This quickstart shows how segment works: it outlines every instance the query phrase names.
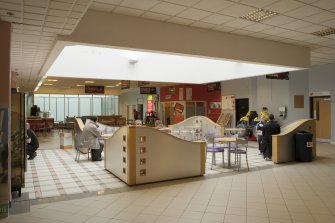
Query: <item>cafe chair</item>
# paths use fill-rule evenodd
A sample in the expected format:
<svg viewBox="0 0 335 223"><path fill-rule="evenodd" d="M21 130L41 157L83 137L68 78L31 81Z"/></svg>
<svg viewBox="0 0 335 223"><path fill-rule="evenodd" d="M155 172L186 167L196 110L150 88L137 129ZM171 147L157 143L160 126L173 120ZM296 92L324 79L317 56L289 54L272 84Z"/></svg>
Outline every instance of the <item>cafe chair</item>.
<svg viewBox="0 0 335 223"><path fill-rule="evenodd" d="M77 154L76 152L76 154L75 161L79 161L80 159L80 155L83 154L87 154L88 158L89 161L90 159L90 157L91 149L83 147L76 147Z"/></svg>
<svg viewBox="0 0 335 223"><path fill-rule="evenodd" d="M236 146L232 149L230 150L230 154L231 153L235 154L235 162L239 172L239 170L241 166L241 155L245 155L246 159L247 167L249 172L248 158L247 157L248 144L248 140L247 139L237 138L236 141Z"/></svg>
<svg viewBox="0 0 335 223"><path fill-rule="evenodd" d="M215 140L215 134L213 133L207 133L206 135L205 133L206 149L206 160L207 158L207 154L208 152L212 153L212 158L211 169L213 169L213 165L216 165L216 158L215 154L221 152L222 154L222 162L224 165L224 148L220 143L216 143Z"/></svg>

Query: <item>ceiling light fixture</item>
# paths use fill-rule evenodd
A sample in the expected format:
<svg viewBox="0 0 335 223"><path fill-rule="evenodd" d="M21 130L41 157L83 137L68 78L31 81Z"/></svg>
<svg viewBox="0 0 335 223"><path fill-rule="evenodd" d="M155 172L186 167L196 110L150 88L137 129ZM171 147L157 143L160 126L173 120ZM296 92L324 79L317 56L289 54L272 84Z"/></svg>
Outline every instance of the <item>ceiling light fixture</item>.
<svg viewBox="0 0 335 223"><path fill-rule="evenodd" d="M112 88L116 86L114 86L105 86L108 88Z"/></svg>
<svg viewBox="0 0 335 223"><path fill-rule="evenodd" d="M43 84L46 86L50 86L54 84L48 83Z"/></svg>
<svg viewBox="0 0 335 223"><path fill-rule="evenodd" d="M58 82L58 80L54 79L47 79L48 82Z"/></svg>
<svg viewBox="0 0 335 223"><path fill-rule="evenodd" d="M75 86L80 87L85 86L83 85L78 84Z"/></svg>
<svg viewBox="0 0 335 223"><path fill-rule="evenodd" d="M86 84L90 84L94 83L94 81L85 81Z"/></svg>
<svg viewBox="0 0 335 223"><path fill-rule="evenodd" d="M263 9L259 9L248 13L247 15L240 17L241 18L246 20L255 22L259 22L274 16L277 15L278 15L278 13L271 11Z"/></svg>
<svg viewBox="0 0 335 223"><path fill-rule="evenodd" d="M329 28L315 32L312 33L312 35L316 35L317 36L322 37L330 35L335 34L335 29L333 28Z"/></svg>

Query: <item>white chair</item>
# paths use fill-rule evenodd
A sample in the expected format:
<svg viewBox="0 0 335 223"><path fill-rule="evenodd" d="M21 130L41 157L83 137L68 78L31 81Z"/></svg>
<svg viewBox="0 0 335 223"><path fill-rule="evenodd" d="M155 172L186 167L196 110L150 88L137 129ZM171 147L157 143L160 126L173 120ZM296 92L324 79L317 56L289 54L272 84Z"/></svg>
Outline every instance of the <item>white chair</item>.
<svg viewBox="0 0 335 223"><path fill-rule="evenodd" d="M90 157L91 149L83 147L76 147L76 151L77 151L75 159L75 161L79 161L80 157L80 154L87 154L88 156L88 160L90 160Z"/></svg>

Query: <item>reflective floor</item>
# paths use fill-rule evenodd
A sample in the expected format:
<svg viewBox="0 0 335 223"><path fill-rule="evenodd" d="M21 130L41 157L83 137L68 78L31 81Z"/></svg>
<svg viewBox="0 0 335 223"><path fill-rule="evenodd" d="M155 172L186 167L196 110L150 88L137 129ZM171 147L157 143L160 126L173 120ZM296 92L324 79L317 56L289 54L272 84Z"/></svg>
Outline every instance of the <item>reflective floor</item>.
<svg viewBox="0 0 335 223"><path fill-rule="evenodd" d="M170 222L280 222L335 222L335 145L325 144L317 144L317 159L310 163L304 163L292 162L287 164L277 165L263 160L258 154L256 142L250 142L249 159L251 171L247 172L245 163L242 159L242 169L239 173L233 169L222 168L221 157L217 156L217 166L210 170L211 157L209 153L207 160L207 173L204 177L200 177L136 186L128 187L102 168L103 162L90 162L84 156L80 162L74 162L75 154L73 150L47 149L41 149L37 157L30 163L27 175L31 174L32 185L35 191L26 191L25 196L29 193L30 199L14 202L13 209L23 203L29 203L24 213L13 212L11 216L0 222ZM34 179L38 178L39 190L35 190ZM35 169L37 174L32 173Z"/></svg>

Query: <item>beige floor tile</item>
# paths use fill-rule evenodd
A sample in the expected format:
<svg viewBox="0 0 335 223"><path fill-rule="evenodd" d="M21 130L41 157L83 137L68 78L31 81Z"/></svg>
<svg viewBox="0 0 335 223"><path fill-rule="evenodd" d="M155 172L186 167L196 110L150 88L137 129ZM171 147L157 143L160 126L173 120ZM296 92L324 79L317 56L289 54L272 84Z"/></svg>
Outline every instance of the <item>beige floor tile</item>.
<svg viewBox="0 0 335 223"><path fill-rule="evenodd" d="M158 217L157 215L141 214L140 214L134 218L132 222L141 223L148 223L155 222L155 221Z"/></svg>
<svg viewBox="0 0 335 223"><path fill-rule="evenodd" d="M156 219L156 223L173 223L178 222L179 219L175 217L161 216L160 216Z"/></svg>
<svg viewBox="0 0 335 223"><path fill-rule="evenodd" d="M157 215L157 216L162 214L165 209L166 208L160 207L147 206L146 208L145 206L145 210L144 208L141 213L144 214L146 214Z"/></svg>
<svg viewBox="0 0 335 223"><path fill-rule="evenodd" d="M252 216L247 216L247 222L250 223L269 223L269 218L258 217Z"/></svg>
<svg viewBox="0 0 335 223"><path fill-rule="evenodd" d="M320 223L334 223L335 221L335 217L334 215L322 214L313 214L313 216L315 220L315 222Z"/></svg>
<svg viewBox="0 0 335 223"><path fill-rule="evenodd" d="M226 210L226 206L212 205L208 205L206 211L208 213L212 213L225 214Z"/></svg>
<svg viewBox="0 0 335 223"><path fill-rule="evenodd" d="M301 221L310 222L314 222L314 220L311 214L307 213L306 213L290 212L291 217L293 221Z"/></svg>
<svg viewBox="0 0 335 223"><path fill-rule="evenodd" d="M290 219L283 219L273 218L269 218L270 222L271 223L292 223L292 220Z"/></svg>
<svg viewBox="0 0 335 223"><path fill-rule="evenodd" d="M291 219L290 215L288 211L268 210L268 212L269 218L273 218L286 219Z"/></svg>
<svg viewBox="0 0 335 223"><path fill-rule="evenodd" d="M228 205L226 212L227 215L237 215L246 216L247 213L246 208L241 208L229 207Z"/></svg>
<svg viewBox="0 0 335 223"><path fill-rule="evenodd" d="M111 220L108 218L99 217L95 216L93 216L89 218L84 222L87 223L106 223Z"/></svg>
<svg viewBox="0 0 335 223"><path fill-rule="evenodd" d="M247 216L252 216L259 217L268 218L268 212L266 208L264 209L258 209L252 208L248 208L247 211Z"/></svg>
<svg viewBox="0 0 335 223"><path fill-rule="evenodd" d="M161 216L166 216L179 218L184 212L184 210L177 209L173 208L169 208L165 209L162 213Z"/></svg>
<svg viewBox="0 0 335 223"><path fill-rule="evenodd" d="M184 212L181 217L182 218L187 218L192 219L201 220L204 214L204 212L188 211L184 211Z"/></svg>
<svg viewBox="0 0 335 223"><path fill-rule="evenodd" d="M235 215L231 215L227 214L228 215L225 215L224 223L246 223L247 221L246 216Z"/></svg>
<svg viewBox="0 0 335 223"><path fill-rule="evenodd" d="M202 220L205 221L217 221L221 222L223 221L225 216L224 214L214 213L209 213L207 212L203 215Z"/></svg>

